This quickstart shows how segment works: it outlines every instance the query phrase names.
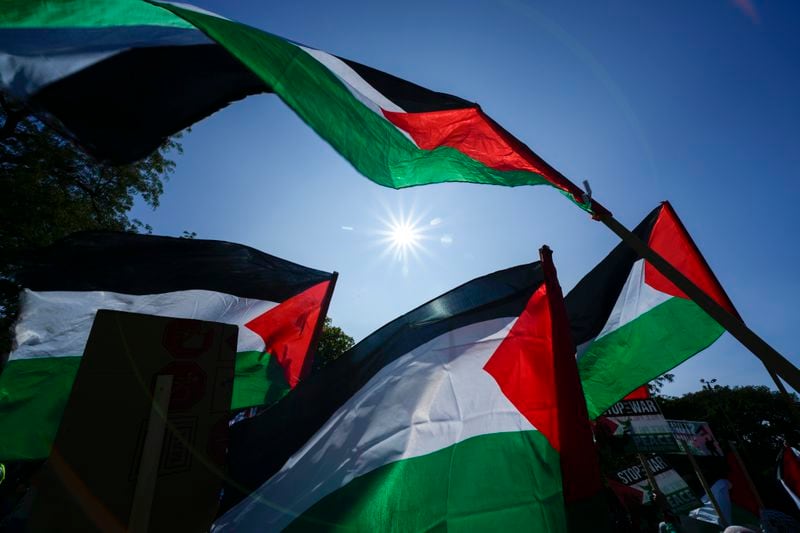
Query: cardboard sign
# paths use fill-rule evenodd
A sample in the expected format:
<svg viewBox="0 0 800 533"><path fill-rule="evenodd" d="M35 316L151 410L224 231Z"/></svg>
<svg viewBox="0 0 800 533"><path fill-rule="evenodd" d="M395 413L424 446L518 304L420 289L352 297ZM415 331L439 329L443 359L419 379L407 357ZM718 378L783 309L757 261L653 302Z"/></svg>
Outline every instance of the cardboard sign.
<svg viewBox="0 0 800 533"><path fill-rule="evenodd" d="M686 443L691 453L696 456L714 456L723 457L724 454L718 442L714 436L707 422L698 421L676 420L667 420L676 439L678 439Z"/></svg>
<svg viewBox="0 0 800 533"><path fill-rule="evenodd" d="M237 329L233 325L102 310L97 313L72 391L50 456L42 474L29 525L31 531L125 531L129 523L149 422L159 415L164 437L156 440L158 452L152 463L155 480L144 529L151 531L207 531L212 522L218 504L222 482L233 377ZM167 413L153 411L153 393L157 377L170 375L171 387L164 399Z"/></svg>
<svg viewBox="0 0 800 533"><path fill-rule="evenodd" d="M675 470L670 467L664 458L657 455L647 459L648 466L660 491L664 496L669 507L674 513L682 513L697 507L701 504L684 480ZM641 491L642 495L641 504L652 502L652 490L645 469L639 461L616 472L613 478L629 487Z"/></svg>
<svg viewBox="0 0 800 533"><path fill-rule="evenodd" d="M615 404L598 419L598 423L609 433L617 437L630 439L633 451L649 453L660 453L679 452L680 449L668 423L662 414L656 401L652 398L623 400Z"/></svg>

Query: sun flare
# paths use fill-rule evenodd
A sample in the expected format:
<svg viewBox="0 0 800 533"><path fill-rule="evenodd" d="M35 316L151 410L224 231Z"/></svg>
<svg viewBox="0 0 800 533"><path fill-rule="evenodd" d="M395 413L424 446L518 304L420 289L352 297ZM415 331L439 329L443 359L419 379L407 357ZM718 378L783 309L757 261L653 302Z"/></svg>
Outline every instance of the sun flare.
<svg viewBox="0 0 800 533"><path fill-rule="evenodd" d="M419 243L420 237L419 229L415 226L408 223L400 223L389 228L390 234L390 238L394 246L400 248L413 248Z"/></svg>
<svg viewBox="0 0 800 533"><path fill-rule="evenodd" d="M401 263L405 274L408 270L409 261L412 257L418 258L420 252L424 251L423 242L426 238L425 233L426 227L421 223L423 216L415 216L413 210L406 212L401 211L399 214L387 213L386 218L382 220L384 228L377 232L380 236L380 241L385 247L385 253L391 255L396 261Z"/></svg>

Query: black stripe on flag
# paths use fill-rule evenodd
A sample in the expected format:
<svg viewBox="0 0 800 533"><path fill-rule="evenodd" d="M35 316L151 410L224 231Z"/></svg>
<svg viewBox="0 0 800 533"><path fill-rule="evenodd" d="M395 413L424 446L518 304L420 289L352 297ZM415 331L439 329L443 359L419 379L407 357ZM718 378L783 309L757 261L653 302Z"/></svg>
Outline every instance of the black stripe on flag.
<svg viewBox="0 0 800 533"><path fill-rule="evenodd" d="M95 157L117 164L130 163L150 154L168 137L234 102L250 95L272 91L265 83L224 49L216 44L201 45L144 47L121 52L48 85L36 93L31 100L32 106L58 118L74 140Z"/></svg>
<svg viewBox="0 0 800 533"><path fill-rule="evenodd" d="M369 84L384 96L407 112L426 112L477 107L477 104L468 101L452 95L431 90L365 65L343 58L339 58L355 71Z"/></svg>
<svg viewBox="0 0 800 533"><path fill-rule="evenodd" d="M565 300L573 341L576 347L595 338L602 330L607 321L634 264L639 258L638 254L626 244L620 243L567 294ZM635 228L634 233L645 242L649 241L650 235L662 208L661 205L648 214L642 222Z"/></svg>
<svg viewBox="0 0 800 533"><path fill-rule="evenodd" d="M17 279L24 287L37 291L108 291L134 295L155 294L184 290L201 289L225 293L240 297L281 302L321 282L331 279L332 274L299 265L243 245L223 241L188 239L119 232L82 232L74 234L32 254L23 261Z"/></svg>
<svg viewBox="0 0 800 533"><path fill-rule="evenodd" d="M331 363L299 384L289 395L260 415L231 427L229 446L229 483L225 490L222 512L230 508L276 473L297 450L308 441L333 414L343 404L385 366L419 346L445 333L467 325L503 317L519 317L535 290L543 283L541 264L537 262L499 271L468 282L398 318L376 331Z"/></svg>

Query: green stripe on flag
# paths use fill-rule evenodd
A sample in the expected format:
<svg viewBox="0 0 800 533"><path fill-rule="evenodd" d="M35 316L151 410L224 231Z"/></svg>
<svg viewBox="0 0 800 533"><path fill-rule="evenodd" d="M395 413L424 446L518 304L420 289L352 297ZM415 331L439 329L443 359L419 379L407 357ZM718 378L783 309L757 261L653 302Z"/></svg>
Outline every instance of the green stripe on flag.
<svg viewBox="0 0 800 533"><path fill-rule="evenodd" d="M0 460L25 460L42 459L48 457L81 360L80 356L13 359L8 362L0 377ZM270 404L284 396L289 390L282 368L272 356L255 351L236 353L234 388L231 403L232 410L253 406Z"/></svg>
<svg viewBox="0 0 800 533"><path fill-rule="evenodd" d="M459 531L540 531L557 532L566 530L563 498L558 454L539 431L526 431L489 434L475 437L426 455L391 463L357 478L318 502L290 524L287 530L417 531L436 530Z"/></svg>
<svg viewBox="0 0 800 533"><path fill-rule="evenodd" d="M42 459L48 457L67 400L80 364L81 357L54 357L11 360L7 363L0 377L0 460L23 460Z"/></svg>
<svg viewBox="0 0 800 533"><path fill-rule="evenodd" d="M254 406L271 404L283 397L290 389L284 374L284 370L273 356L258 351L238 352L235 363L235 376L231 404L233 410Z"/></svg>
<svg viewBox="0 0 800 533"><path fill-rule="evenodd" d="M674 297L659 305L630 322L593 342L579 360L578 365L590 418L597 417L630 392L673 368L710 345L720 337L725 330L693 302L686 299Z"/></svg>
<svg viewBox="0 0 800 533"><path fill-rule="evenodd" d="M330 70L300 48L281 38L241 24L166 4L158 4L181 16L219 43L268 84L278 96L324 139L328 142L362 174L378 184L393 188L400 188L444 182L465 182L511 186L548 184L544 178L532 172L494 170L453 148L443 146L432 150L421 150L389 122L371 110L354 96Z"/></svg>
<svg viewBox="0 0 800 533"><path fill-rule="evenodd" d="M140 0L103 0L101 4L96 0L9 0L2 2L2 17L0 17L0 28L83 28L121 26L152 25L193 29L191 25L181 18L161 8Z"/></svg>

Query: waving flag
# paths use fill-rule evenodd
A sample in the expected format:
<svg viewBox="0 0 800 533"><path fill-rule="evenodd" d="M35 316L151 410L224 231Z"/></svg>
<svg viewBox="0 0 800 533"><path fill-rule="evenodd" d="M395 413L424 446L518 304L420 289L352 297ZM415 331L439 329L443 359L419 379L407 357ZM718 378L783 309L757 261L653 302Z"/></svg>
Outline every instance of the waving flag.
<svg viewBox="0 0 800 533"><path fill-rule="evenodd" d="M539 262L497 272L464 284L382 327L297 388L265 413L233 426L229 451L231 484L226 490L226 505L240 501L217 521L220 531L268 531L339 527L362 531L447 529L565 531L564 500L573 501L597 492L600 479L563 311Z"/></svg>
<svg viewBox="0 0 800 533"><path fill-rule="evenodd" d="M85 232L72 235L30 258L19 277L24 287L20 316L15 327L15 346L0 377L0 427L4 428L0 445L0 460L47 458L98 308L236 324L239 328L232 410L275 401L307 375L311 367L309 351L332 290L332 274L301 266L242 245L219 241L195 240L112 232Z"/></svg>
<svg viewBox="0 0 800 533"><path fill-rule="evenodd" d="M636 388L663 374L707 347L720 337L724 329L660 273L625 244L620 244L570 291L565 299L577 353L579 369L590 417L595 418ZM665 202L649 214L633 232L729 312L736 313L729 299L671 206Z"/></svg>
<svg viewBox="0 0 800 533"><path fill-rule="evenodd" d="M236 100L269 90L261 80L211 39L182 19L163 9L141 0L105 0L98 2L83 0L3 0L0 21L0 87L7 94L35 111L47 122L69 136L91 154L113 163L129 163L148 155L167 138Z"/></svg>
<svg viewBox="0 0 800 533"><path fill-rule="evenodd" d="M777 468L777 478L780 485L784 488L794 504L800 509L800 453L796 448L785 445L779 456Z"/></svg>
<svg viewBox="0 0 800 533"><path fill-rule="evenodd" d="M274 92L310 126L366 177L384 186L398 188L453 181L509 186L551 184L587 210L582 191L489 117L475 104L448 94L433 91L380 71L184 5L132 0L108 0L101 3L82 0L6 0L0 26L0 87L62 125L78 142L100 158L123 163L143 156L168 136L237 99L259 92Z"/></svg>

